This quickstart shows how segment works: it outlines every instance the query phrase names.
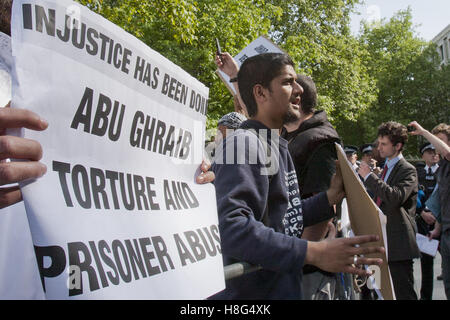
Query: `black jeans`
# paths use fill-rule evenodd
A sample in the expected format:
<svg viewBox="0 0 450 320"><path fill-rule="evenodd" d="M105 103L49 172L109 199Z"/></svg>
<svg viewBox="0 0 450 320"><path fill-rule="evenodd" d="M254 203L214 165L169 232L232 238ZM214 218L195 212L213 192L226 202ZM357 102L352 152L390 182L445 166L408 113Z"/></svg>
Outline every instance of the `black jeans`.
<svg viewBox="0 0 450 320"><path fill-rule="evenodd" d="M422 277L420 293L420 300L432 300L433 287L434 267L434 257L423 253L421 253L421 260L420 258L421 266L421 275ZM428 225L420 215L416 220L418 231L421 235L427 236L429 232L430 232L434 225Z"/></svg>
<svg viewBox="0 0 450 320"><path fill-rule="evenodd" d="M417 295L414 289L413 260L407 260L401 261L389 262L389 267L392 278L394 289L395 294L397 300L417 300Z"/></svg>
<svg viewBox="0 0 450 320"><path fill-rule="evenodd" d="M420 295L420 300L432 300L433 287L434 267L434 257L423 253L421 253L421 273L422 277Z"/></svg>

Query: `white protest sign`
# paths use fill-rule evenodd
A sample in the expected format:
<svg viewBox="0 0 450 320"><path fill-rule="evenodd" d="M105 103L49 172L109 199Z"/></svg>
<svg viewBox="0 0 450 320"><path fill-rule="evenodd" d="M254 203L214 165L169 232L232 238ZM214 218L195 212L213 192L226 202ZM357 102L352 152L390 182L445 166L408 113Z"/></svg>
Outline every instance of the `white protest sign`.
<svg viewBox="0 0 450 320"><path fill-rule="evenodd" d="M250 57L260 54L269 52L276 53L283 53L285 52L267 38L265 36L261 36L253 41L238 54L234 58L239 67L240 67L245 60ZM219 76L226 85L233 95L236 95L236 91L230 80L229 76L220 70L216 70Z"/></svg>
<svg viewBox="0 0 450 320"><path fill-rule="evenodd" d="M10 37L0 31L0 107L5 107L11 98L11 88L10 67L12 63L11 60L11 42Z"/></svg>
<svg viewBox="0 0 450 320"><path fill-rule="evenodd" d="M45 1L28 1L13 2L12 40L13 58L13 107L30 108L49 122L49 128L43 132L23 131L24 137L40 141L44 151L42 161L47 167L47 173L40 179L21 185L37 259L47 299L203 299L223 289L224 280L214 185L197 185L194 181L196 171L202 159L208 92L207 88L180 68L126 32L82 6L70 1L53 0Z"/></svg>
<svg viewBox="0 0 450 320"><path fill-rule="evenodd" d="M23 201L13 205L0 209L0 300L11 299L43 299L44 297L36 262L30 230ZM0 107L4 107L11 99L11 79L10 75L12 62L11 41L9 36L0 31ZM1 187L11 187L17 184L9 184Z"/></svg>

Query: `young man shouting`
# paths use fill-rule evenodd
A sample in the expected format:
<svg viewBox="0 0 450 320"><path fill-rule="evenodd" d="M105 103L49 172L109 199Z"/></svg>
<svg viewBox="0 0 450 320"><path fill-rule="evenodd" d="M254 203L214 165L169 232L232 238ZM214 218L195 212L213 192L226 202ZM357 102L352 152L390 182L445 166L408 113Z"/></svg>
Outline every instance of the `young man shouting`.
<svg viewBox="0 0 450 320"><path fill-rule="evenodd" d="M301 289L302 269L304 264L310 264L330 272L345 272L367 275L366 271L355 267L362 264L381 264L383 260L360 257L356 255L383 252L383 247L354 247L361 244L378 240L376 236L363 236L350 239L329 239L319 242L309 242L300 238L304 227L330 219L330 207L344 197L342 178L338 167L329 189L304 201L300 199L295 169L287 148L287 141L277 135L285 122L299 115L302 88L296 81L297 76L291 58L284 54L267 53L249 58L243 64L237 75L239 91L250 118L242 124L240 128L226 138L222 148L217 150L216 161L213 167L216 177L215 181L222 249L225 265L242 261L261 266L261 270L227 281L226 289L213 297L220 299L302 299Z"/></svg>

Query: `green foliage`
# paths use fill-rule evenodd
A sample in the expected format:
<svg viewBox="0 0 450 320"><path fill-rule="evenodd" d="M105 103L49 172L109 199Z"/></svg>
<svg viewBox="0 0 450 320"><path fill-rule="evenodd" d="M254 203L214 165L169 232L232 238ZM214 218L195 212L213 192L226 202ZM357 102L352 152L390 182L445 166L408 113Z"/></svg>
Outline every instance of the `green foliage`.
<svg viewBox="0 0 450 320"><path fill-rule="evenodd" d="M228 90L215 73L216 67L214 63L215 45L215 38L219 39L223 50L236 54L249 43L262 34L268 34L272 22L281 14L281 9L262 0L223 0L219 1L211 0L154 0L148 1L126 0L122 1L108 0L80 0L80 2L132 34L201 81L210 89L210 96L208 118L208 127L215 127L217 120L224 114L233 110L233 99Z"/></svg>
<svg viewBox="0 0 450 320"><path fill-rule="evenodd" d="M412 120L417 120L430 130L438 122L449 122L450 80L448 65L440 68L436 48L418 38L415 34L410 10L401 11L388 21L370 25L363 25L360 36L356 38L350 34L349 25L350 13L361 0L165 0L78 0L83 4L126 30L203 82L210 90L210 96L207 128L213 128L222 115L233 110L233 98L215 72L216 68L214 62L215 44L214 39L218 37L223 50L235 55L258 36L265 34L288 53L298 65L298 71L312 76L317 86L319 94L319 109L324 109L346 144L361 144L375 139L377 126L383 121L394 120L405 124ZM419 141L412 139L407 151L413 154Z"/></svg>
<svg viewBox="0 0 450 320"><path fill-rule="evenodd" d="M197 27L195 16L195 7L192 1L186 0L153 0L149 1L129 0L79 0L79 2L108 19L130 33L141 39L144 35L145 30L150 27L159 28L157 33L167 33L167 37L171 37L176 40L180 40L189 43L195 40L195 34Z"/></svg>
<svg viewBox="0 0 450 320"><path fill-rule="evenodd" d="M364 25L360 40L362 44L370 54L366 62L369 73L376 81L379 92L378 98L368 111L360 117L359 124L362 128L363 136L372 140L376 137L376 129L380 123L392 120L405 124L415 120L422 124L426 129L431 129L440 122L449 122L450 118L450 71L448 66L440 67L440 60L434 44L430 44L415 36L412 21L411 11L409 10L400 11L387 22L376 25ZM414 156L418 155L417 149L421 142L417 137L411 137L405 151L407 155Z"/></svg>
<svg viewBox="0 0 450 320"><path fill-rule="evenodd" d="M354 6L360 1L350 0L339 0L307 1L303 0L285 1L278 0L272 2L281 8L283 13L282 18L272 24L272 30L273 39L291 55L295 61L299 62L299 72L311 75L317 85L319 96L319 108L326 110L331 121L339 128L344 120L355 121L359 115L365 111L376 98L377 93L373 80L369 77L363 61L367 54L356 39L350 35L349 24L349 14Z"/></svg>

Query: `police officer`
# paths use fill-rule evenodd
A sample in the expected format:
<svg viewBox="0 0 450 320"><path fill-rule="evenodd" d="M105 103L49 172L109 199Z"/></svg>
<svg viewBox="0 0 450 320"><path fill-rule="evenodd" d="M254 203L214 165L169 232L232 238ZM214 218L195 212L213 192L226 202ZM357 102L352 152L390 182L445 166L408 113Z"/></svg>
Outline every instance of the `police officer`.
<svg viewBox="0 0 450 320"><path fill-rule="evenodd" d="M374 171L377 167L377 161L374 157L373 153L374 147L372 143L368 143L361 145L359 148L361 155L361 161L362 161L366 162Z"/></svg>
<svg viewBox="0 0 450 320"><path fill-rule="evenodd" d="M416 214L416 220L419 233L426 236L432 230L436 220L433 214L426 208L425 203L433 191L436 185L436 178L435 174L439 166L438 164L439 158L433 145L427 142L422 145L419 150L425 163L425 166L416 166L417 170L419 183L419 188L422 192L419 191L418 202ZM421 300L432 300L433 284L433 273L434 257L423 253L421 253L421 263L422 279L420 295Z"/></svg>
<svg viewBox="0 0 450 320"><path fill-rule="evenodd" d="M347 145L345 146L344 147L344 151L346 154L347 158L350 163L352 167L355 171L358 169L360 163L358 160L358 156L357 151L358 153L358 148L355 146L351 145Z"/></svg>

